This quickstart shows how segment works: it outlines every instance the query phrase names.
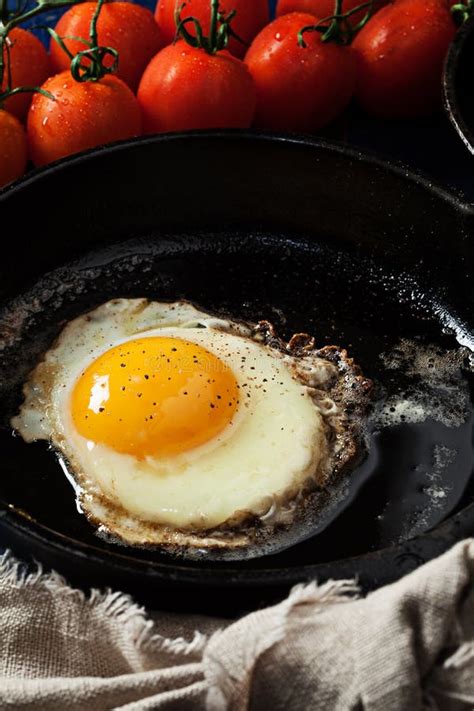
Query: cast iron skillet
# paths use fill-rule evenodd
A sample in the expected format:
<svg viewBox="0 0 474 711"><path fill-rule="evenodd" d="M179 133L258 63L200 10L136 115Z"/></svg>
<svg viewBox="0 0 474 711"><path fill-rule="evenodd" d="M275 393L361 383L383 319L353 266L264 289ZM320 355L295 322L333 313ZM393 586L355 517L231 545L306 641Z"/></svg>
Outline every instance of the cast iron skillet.
<svg viewBox="0 0 474 711"><path fill-rule="evenodd" d="M451 45L446 59L443 76L443 90L445 109L454 127L468 149L474 155L474 91L472 85L472 68L474 64L474 17L472 17L459 29Z"/></svg>
<svg viewBox="0 0 474 711"><path fill-rule="evenodd" d="M190 562L150 551L133 550L100 541L75 508L72 493L53 456L41 445L27 445L11 435L7 421L21 400L21 381L60 329L60 323L114 296L147 296L169 301L185 297L208 309L250 319L271 318L284 336L303 329L315 333L318 342L347 345L368 376L384 381L379 354L397 344L400 336L450 349L457 345L453 332L467 345L474 331L472 208L420 177L347 148L317 140L222 131L145 138L96 150L32 174L0 195L0 216L3 229L0 298L4 305L52 272L25 316L22 350L2 355L0 397L2 472L0 479L0 541L28 559L34 558L66 574L76 586L109 585L129 591L156 607L229 614L277 599L296 581L357 576L366 591L388 583L449 548L455 541L474 533L472 423L451 431L433 422L426 431L403 425L382 435L369 460L374 471L354 501L326 531L279 554L239 563ZM406 518L424 513L424 476L430 476L432 447L452 443L460 459L447 471L458 497L425 524L406 531ZM18 314L7 327L18 332ZM53 271L75 260L76 264L59 273Z"/></svg>

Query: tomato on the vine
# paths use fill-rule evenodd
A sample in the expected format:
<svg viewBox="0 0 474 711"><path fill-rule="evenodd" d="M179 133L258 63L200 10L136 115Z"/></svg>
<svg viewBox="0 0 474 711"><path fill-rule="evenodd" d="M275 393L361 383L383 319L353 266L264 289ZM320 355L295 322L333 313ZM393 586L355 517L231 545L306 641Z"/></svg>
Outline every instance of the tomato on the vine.
<svg viewBox="0 0 474 711"><path fill-rule="evenodd" d="M232 31L234 19L232 15L225 15L219 0L205 0L209 14L208 23L201 24L197 18L191 23L184 22L181 13L178 18L178 41L164 49L154 57L145 71L139 86L137 97L141 107L146 133L195 129L228 128L245 128L250 126L255 108L255 91L252 79L245 64L226 50Z"/></svg>
<svg viewBox="0 0 474 711"><path fill-rule="evenodd" d="M298 35L303 27L316 25L318 21L314 16L302 13L292 13L277 18L257 36L247 53L245 61L254 80L257 94L256 125L265 128L301 131L313 131L323 128L339 115L350 101L355 87L355 63L351 48L330 42L323 42L319 32L305 32L304 37L305 46L299 46Z"/></svg>
<svg viewBox="0 0 474 711"><path fill-rule="evenodd" d="M381 9L358 34L352 45L358 62L358 77L356 97L363 108L372 115L384 118L412 118L434 112L440 103L442 66L450 43L455 36L456 28L446 0L395 0L395 2Z"/></svg>
<svg viewBox="0 0 474 711"><path fill-rule="evenodd" d="M141 128L140 109L135 97L129 87L116 76L107 75L95 81L76 82L68 70L48 79L41 88L52 95L52 99L42 94L35 94L28 116L27 133L31 158L35 165L39 166L77 152L103 144L139 135Z"/></svg>
<svg viewBox="0 0 474 711"><path fill-rule="evenodd" d="M139 86L137 97L141 107L146 133L211 128L245 128L250 126L255 108L255 93L252 78L244 63L226 51L209 54L204 49L191 47L181 40L165 48L152 60L145 71Z"/></svg>
<svg viewBox="0 0 474 711"><path fill-rule="evenodd" d="M0 109L0 188L6 185L21 176L25 170L27 159L27 148L25 132L23 127L17 118L5 110Z"/></svg>
<svg viewBox="0 0 474 711"><path fill-rule="evenodd" d="M228 49L231 53L240 58L244 57L247 46L258 33L269 21L269 9L268 0L224 0L219 10L225 15L234 10L236 11L235 19L232 23L232 29L245 44L230 35ZM164 41L169 44L174 40L176 33L175 12L177 7L181 4L180 0L158 0L155 15L156 20L162 32ZM186 0L181 11L181 19L192 16L199 21L204 34L208 35L210 27L210 0ZM188 25L188 30L193 33L192 25Z"/></svg>
<svg viewBox="0 0 474 711"><path fill-rule="evenodd" d="M119 54L119 61L117 75L135 91L142 74L150 59L155 55L162 45L160 31L150 10L128 2L117 1L105 4L101 9L97 25L99 45L115 48ZM97 2L83 2L70 8L60 19L54 30L63 40L66 47L74 55L88 48L82 41L68 38L77 37L88 41L91 21L97 6ZM70 67L70 58L57 42L52 38L50 49L52 65L57 73ZM110 67L113 60L109 56L104 65Z"/></svg>
<svg viewBox="0 0 474 711"><path fill-rule="evenodd" d="M34 87L39 86L50 76L50 60L45 48L40 41L32 33L16 26L10 32L6 40L7 46L4 47L4 61L6 66L1 88L3 92L7 88L8 76L8 66L11 76L11 90L20 87ZM22 93L7 98L4 103L5 109L22 121L26 118L31 101L31 93Z"/></svg>

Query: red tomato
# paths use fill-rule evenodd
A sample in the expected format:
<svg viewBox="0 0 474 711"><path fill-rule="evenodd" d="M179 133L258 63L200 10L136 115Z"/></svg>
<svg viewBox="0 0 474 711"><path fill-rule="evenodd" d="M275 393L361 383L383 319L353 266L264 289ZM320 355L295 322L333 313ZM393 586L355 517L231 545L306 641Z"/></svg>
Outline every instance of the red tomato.
<svg viewBox="0 0 474 711"><path fill-rule="evenodd" d="M193 48L181 41L161 51L150 63L143 75L137 95L142 111L145 131L150 133L182 130L216 128L244 128L250 126L255 108L255 92L251 76L244 63L224 50L212 55L201 49Z"/></svg>
<svg viewBox="0 0 474 711"><path fill-rule="evenodd" d="M300 29L316 22L314 16L301 13L293 13L276 19L259 34L252 44L245 59L255 83L257 94L256 125L265 128L301 131L311 131L320 129L337 117L349 103L355 87L355 63L350 47L321 42L321 35L316 32L305 33L306 48L299 46L297 36Z"/></svg>
<svg viewBox="0 0 474 711"><path fill-rule="evenodd" d="M235 33L248 45L262 28L269 22L269 11L268 0L222 0L221 10L225 15L236 9L236 16L231 26ZM175 14L176 4L181 5L183 0L159 0L154 14L166 44L172 43L176 35ZM210 25L210 0L187 0L181 14L182 19L193 15L201 24L204 35L208 36ZM242 58L245 54L247 47L237 40L231 37L227 49L237 57ZM192 25L188 23L187 28L190 33L194 34Z"/></svg>
<svg viewBox="0 0 474 711"><path fill-rule="evenodd" d="M322 18L329 17L335 13L335 0L278 0L276 11L276 15L279 16L293 12L302 12L312 14L317 17ZM365 0L343 0L342 5L342 12L344 13L362 4ZM366 11L365 9L353 14L350 18L350 22L355 25L364 18ZM380 8L388 1L386 0L376 0L375 7Z"/></svg>
<svg viewBox="0 0 474 711"><path fill-rule="evenodd" d="M442 66L450 43L454 37L456 28L446 3L442 0L398 0L379 11L359 33L352 45L358 61L358 79L356 97L366 111L376 116L387 118L410 118L432 113L440 104Z"/></svg>
<svg viewBox="0 0 474 711"><path fill-rule="evenodd" d="M24 172L27 160L27 148L25 131L23 127L16 117L4 110L0 110L0 188L20 177Z"/></svg>
<svg viewBox="0 0 474 711"><path fill-rule="evenodd" d="M114 75L108 75L98 81L76 82L67 70L47 80L42 88L53 95L54 100L39 94L35 94L28 116L27 134L31 157L35 165L39 166L77 152L103 144L139 135L141 127L140 109L133 94L127 85Z"/></svg>
<svg viewBox="0 0 474 711"><path fill-rule="evenodd" d="M36 87L41 86L51 73L49 57L42 43L31 33L20 28L15 28L8 34L11 77L12 75L12 88L23 86L28 87ZM33 96L27 92L8 98L4 103L4 108L21 120L25 119ZM2 85L2 91L7 87L7 71L5 68L4 79ZM8 62L8 53L4 49L4 60Z"/></svg>
<svg viewBox="0 0 474 711"><path fill-rule="evenodd" d="M101 46L110 46L119 52L119 63L117 75L135 91L144 70L150 60L162 46L159 29L150 10L128 2L110 2L102 6L98 21L98 41ZM89 40L90 23L97 6L96 2L84 2L70 8L58 21L55 30L60 37L71 36ZM68 69L70 65L70 59L57 42L52 38L50 45L51 59L54 70L58 72ZM88 48L81 41L65 40L65 44L71 52L75 54ZM111 66L113 60L111 56L105 60L105 66Z"/></svg>

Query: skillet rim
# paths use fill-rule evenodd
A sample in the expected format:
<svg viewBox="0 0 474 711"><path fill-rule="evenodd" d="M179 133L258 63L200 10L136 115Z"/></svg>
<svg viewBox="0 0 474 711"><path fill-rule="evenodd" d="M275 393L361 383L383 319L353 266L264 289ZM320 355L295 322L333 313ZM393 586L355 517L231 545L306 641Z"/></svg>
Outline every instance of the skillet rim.
<svg viewBox="0 0 474 711"><path fill-rule="evenodd" d="M59 552L77 560L82 559L99 566L105 562L121 574L132 572L165 584L188 584L206 587L215 586L221 588L273 588L292 585L311 580L341 579L342 577L357 578L363 590L369 591L379 588L388 581L394 581L403 576L393 573L394 563L399 565L406 558L410 564L402 575L446 552L450 547L464 538L474 536L474 503L472 503L431 530L394 546L386 547L354 556L317 564L275 568L243 569L222 564L214 568L190 564L183 566L171 558L169 564L137 558L121 553L121 549L111 550L100 549L90 544L70 539L65 535L49 529L20 511L7 508L0 501L0 529L14 529L14 534L37 540L42 548L46 547L49 553ZM381 584L374 576L374 565L382 579Z"/></svg>
<svg viewBox="0 0 474 711"><path fill-rule="evenodd" d="M195 138L224 140L228 138L298 145L312 150L323 149L377 167L409 182L413 182L448 203L461 212L474 216L474 202L471 203L461 190L453 190L445 188L420 170L415 170L399 160L386 158L373 151L357 148L342 141L325 139L308 134L275 132L263 130L229 129L195 130L184 132L172 132L142 136L103 145L61 159L42 167L34 168L18 180L0 189L0 206L12 194L20 192L24 187L28 187L52 173L60 172L64 169L96 158L104 154L123 151L138 145L188 140Z"/></svg>
<svg viewBox="0 0 474 711"><path fill-rule="evenodd" d="M467 41L471 38L474 33L474 15L462 25L458 30L450 46L445 60L442 79L443 101L445 110L452 125L459 136L470 153L474 156L474 127L469 127L465 120L459 105L458 94L456 90L456 78L459 68L461 54Z"/></svg>

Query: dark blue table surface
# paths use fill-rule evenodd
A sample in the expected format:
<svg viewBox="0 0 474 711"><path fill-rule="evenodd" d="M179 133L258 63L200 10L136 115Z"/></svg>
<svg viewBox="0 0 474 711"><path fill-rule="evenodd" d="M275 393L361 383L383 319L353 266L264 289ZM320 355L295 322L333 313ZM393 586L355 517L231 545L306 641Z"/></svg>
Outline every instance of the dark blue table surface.
<svg viewBox="0 0 474 711"><path fill-rule="evenodd" d="M353 105L337 124L326 131L324 135L362 149L375 152L382 157L401 162L410 167L427 175L442 185L462 194L474 202L474 159L464 147L445 115L441 112L432 118L406 122L393 122L370 119ZM153 10L157 0L142 0L142 4ZM48 24L53 23L60 12L47 17ZM47 42L46 32L36 31L43 41ZM269 0L272 11L276 0Z"/></svg>

